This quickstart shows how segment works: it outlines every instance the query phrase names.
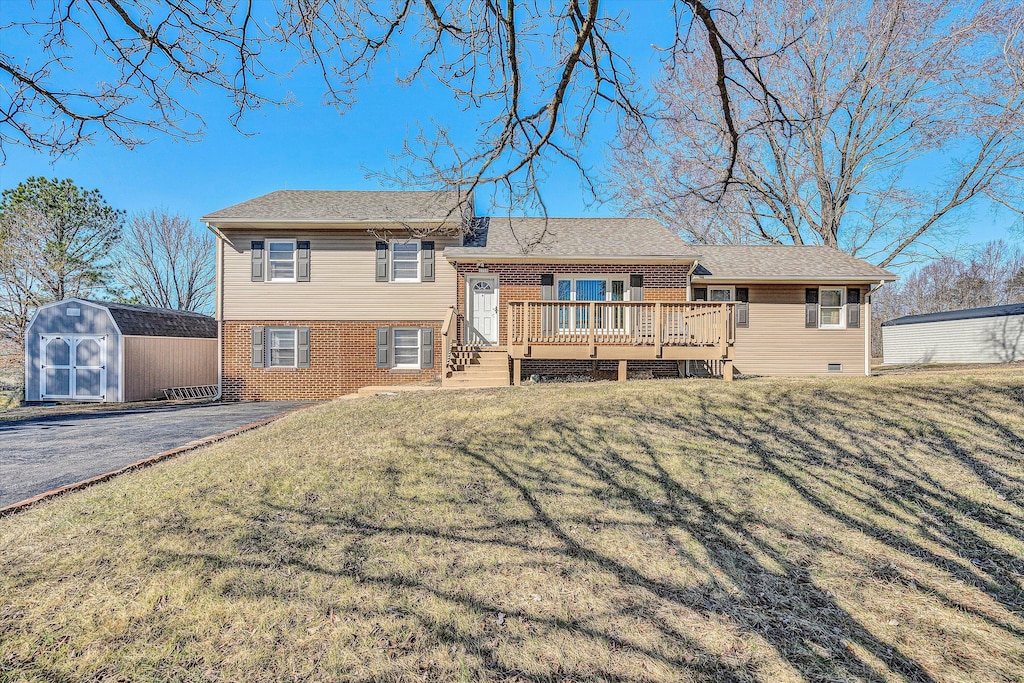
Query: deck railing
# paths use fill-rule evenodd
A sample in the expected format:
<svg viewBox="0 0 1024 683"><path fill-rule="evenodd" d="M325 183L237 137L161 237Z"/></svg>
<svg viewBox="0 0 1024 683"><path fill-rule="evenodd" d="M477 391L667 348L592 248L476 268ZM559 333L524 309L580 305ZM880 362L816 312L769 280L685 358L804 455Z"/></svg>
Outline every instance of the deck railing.
<svg viewBox="0 0 1024 683"><path fill-rule="evenodd" d="M547 345L588 346L592 349L599 345L638 346L656 347L659 353L662 347L721 347L723 351L735 341L735 304L715 302L619 302L515 301L508 304L507 315L508 348Z"/></svg>

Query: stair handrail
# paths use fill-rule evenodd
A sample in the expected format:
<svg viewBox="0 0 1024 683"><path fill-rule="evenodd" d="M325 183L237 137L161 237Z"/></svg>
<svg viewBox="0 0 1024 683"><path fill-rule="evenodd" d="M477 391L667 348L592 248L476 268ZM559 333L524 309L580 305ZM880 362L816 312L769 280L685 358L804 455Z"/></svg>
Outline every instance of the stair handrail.
<svg viewBox="0 0 1024 683"><path fill-rule="evenodd" d="M444 356L445 368L452 367L452 358L451 351L453 344L454 338L456 314L454 306L449 306L442 324L442 345Z"/></svg>

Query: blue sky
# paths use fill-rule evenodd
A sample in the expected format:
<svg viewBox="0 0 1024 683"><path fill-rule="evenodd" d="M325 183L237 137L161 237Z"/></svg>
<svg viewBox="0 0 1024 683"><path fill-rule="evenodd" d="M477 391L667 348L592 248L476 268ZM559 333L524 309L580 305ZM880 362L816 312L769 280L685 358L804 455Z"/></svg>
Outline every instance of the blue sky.
<svg viewBox="0 0 1024 683"><path fill-rule="evenodd" d="M76 155L52 159L48 154L10 146L6 163L0 170L0 189L8 188L33 175L69 177L82 187L99 189L111 205L131 212L161 207L199 219L203 214L276 189L381 189L381 181L367 178L368 172L381 171L393 163L388 154L397 152L417 121L427 123L433 119L472 135L476 113L457 110L443 87L422 83L407 87L395 84L398 64L383 64L372 81L362 88L355 106L342 117L336 110L321 105L322 85L310 70L280 85L293 93L300 104L284 108L268 108L246 115L242 127L254 133L246 137L227 122L230 109L226 98L216 93L202 93L195 106L201 109L207 125L205 139L192 145L163 138L132 150L116 147L99 136L95 145L82 148ZM652 43L664 45L671 41L670 3L632 3L621 2L612 7L629 8L629 29L621 44L641 76L650 77L657 71L657 51L651 49ZM563 163L552 166L542 189L550 215L617 215L615 205L591 205L575 170ZM993 213L989 206L977 207L960 244L1010 237L1014 219L1008 212ZM603 164L606 146L614 137L614 120L603 120L595 127L585 162L598 170ZM486 198L478 201L477 212L488 212Z"/></svg>

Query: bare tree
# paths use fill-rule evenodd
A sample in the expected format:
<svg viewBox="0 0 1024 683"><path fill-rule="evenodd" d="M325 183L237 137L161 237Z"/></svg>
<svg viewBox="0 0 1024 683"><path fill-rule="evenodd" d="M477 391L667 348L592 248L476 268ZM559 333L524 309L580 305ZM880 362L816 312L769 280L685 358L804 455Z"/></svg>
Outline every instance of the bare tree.
<svg viewBox="0 0 1024 683"><path fill-rule="evenodd" d="M117 274L118 280L129 300L156 307L203 312L208 312L212 307L215 284L214 240L208 233L196 230L191 220L179 215L154 210L147 213L139 213L133 216L127 226L122 246Z"/></svg>
<svg viewBox="0 0 1024 683"><path fill-rule="evenodd" d="M617 195L632 212L657 216L697 242L815 243L829 245L889 267L937 255L936 242L982 196L1019 213L1024 209L1024 86L1021 57L1024 46L1024 7L1020 3L888 0L868 4L854 0L804 0L737 2L722 10L719 31L730 36L737 54L762 57L750 62L750 70L732 69L735 123L727 122L707 92L714 76L707 47L696 44L694 57L670 65L657 87L665 108L653 135L625 121L614 160ZM740 155L723 200L709 203L703 189L712 182L730 151L722 145L733 125L740 131ZM917 163L928 154L928 169ZM787 49L774 49L781 40Z"/></svg>
<svg viewBox="0 0 1024 683"><path fill-rule="evenodd" d="M289 97L269 90L275 75L264 56L272 50L283 70L313 68L323 80L326 102L344 112L380 64L403 51L412 65L399 81L435 83L466 110L480 111L477 140L465 148L445 126L432 125L408 141L393 181L441 189L460 188L466 197L481 184L497 184L513 201L538 200L537 185L547 163L563 159L576 166L587 184L594 188L580 151L592 139L591 123L596 115L612 115L630 121L635 130L644 130L651 109L627 59L615 45L627 28L623 14L606 12L601 0L568 0L559 6L533 1L464 0L441 4L429 0L285 0L275 6L246 0L152 0L129 3L119 0L44 0L9 10L0 31L0 47L0 73L8 81L0 91L0 145L21 144L58 153L70 152L102 135L115 144L133 147L160 133L188 139L201 135L203 119L180 95L189 91L222 93L232 99L236 126L246 111ZM761 80L718 28L719 13L701 0L675 0L673 26L666 26L666 47L678 58L699 43L707 48L712 75L707 85L724 121L724 155L716 180L725 183L735 166L739 135L730 103L739 80L730 71L745 71L747 80ZM91 89L76 75L83 70L98 74Z"/></svg>
<svg viewBox="0 0 1024 683"><path fill-rule="evenodd" d="M53 300L52 293L48 292L40 275L48 265L43 247L53 231L51 220L40 210L32 206L23 205L9 208L0 214L0 340L9 339L22 349L25 330L33 312L38 306Z"/></svg>
<svg viewBox="0 0 1024 683"><path fill-rule="evenodd" d="M881 354L881 323L902 316L1024 302L1024 251L997 240L982 245L966 260L945 256L931 262L895 283L886 286L873 295L872 306L872 346L876 356Z"/></svg>

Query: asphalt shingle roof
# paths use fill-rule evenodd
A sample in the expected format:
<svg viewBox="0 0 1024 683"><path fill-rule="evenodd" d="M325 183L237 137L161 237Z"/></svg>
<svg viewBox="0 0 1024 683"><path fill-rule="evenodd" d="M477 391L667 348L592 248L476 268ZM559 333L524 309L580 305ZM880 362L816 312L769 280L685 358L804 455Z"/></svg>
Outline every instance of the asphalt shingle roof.
<svg viewBox="0 0 1024 683"><path fill-rule="evenodd" d="M892 326L925 323L983 318L1024 315L1024 302L1014 304L958 310L924 314L910 315L901 317L882 323L882 326Z"/></svg>
<svg viewBox="0 0 1024 683"><path fill-rule="evenodd" d="M690 248L699 254L698 268L694 271L694 278L721 279L808 280L867 279L892 281L898 278L892 273L853 256L829 247L820 246L766 245L743 245L725 246L695 245Z"/></svg>
<svg viewBox="0 0 1024 683"><path fill-rule="evenodd" d="M209 316L192 312L103 301L88 301L90 303L107 308L122 334L127 335L202 338L217 338L217 321Z"/></svg>
<svg viewBox="0 0 1024 683"><path fill-rule="evenodd" d="M208 214L201 219L205 222L232 221L330 222L439 220L446 218L459 201L459 194L454 191L330 191L308 190L279 190Z"/></svg>
<svg viewBox="0 0 1024 683"><path fill-rule="evenodd" d="M668 258L694 256L700 249L687 244L656 220L641 218L571 218L509 217L477 217L475 230L464 237L462 246L445 248L445 257L503 257L507 258L530 257L573 258L648 257Z"/></svg>

